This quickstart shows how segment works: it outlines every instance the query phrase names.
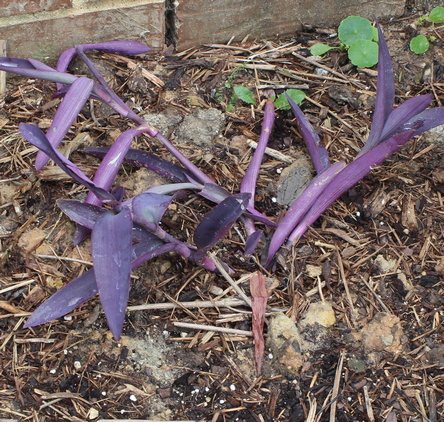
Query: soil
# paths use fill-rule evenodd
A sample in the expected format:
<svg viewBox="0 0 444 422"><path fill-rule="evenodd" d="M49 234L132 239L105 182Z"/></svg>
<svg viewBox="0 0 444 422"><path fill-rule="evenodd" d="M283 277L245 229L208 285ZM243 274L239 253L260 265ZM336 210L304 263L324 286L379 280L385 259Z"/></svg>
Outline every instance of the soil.
<svg viewBox="0 0 444 422"><path fill-rule="evenodd" d="M237 225L213 251L236 272L231 276L248 295L250 275L259 270L267 274L269 291L265 333L267 340L261 376L257 374L251 330L251 313L221 274L211 273L175 255L164 255L135 270L123 335L117 342L110 334L97 296L59 320L30 329L22 328L27 316L55 291L90 267L89 241L73 246L74 225L57 207L58 198L85 198L85 191L51 164L38 173L33 167L36 151L20 137L17 127L21 121L48 128L59 100L52 99L55 87L45 82L12 78L0 100L0 160L1 184L0 217L0 314L0 418L24 421L168 420L173 421L444 421L443 267L444 263L443 229L444 149L440 130L412 139L401 151L373 171L329 209L291 250L282 250L271 273L260 267L260 255L245 257L242 253L242 227ZM159 116L162 131L207 174L230 191L237 192L252 154L246 140L259 140L265 97L298 84L308 95L302 107L324 142L333 161L352 159L368 134L375 95L376 71L355 69L341 50L331 50L319 63L336 72L319 74L319 68L305 59L313 42L335 43L325 28L308 28L290 39L246 40L241 44L208 46L174 54L167 48L162 54L128 58L106 54L98 56L113 87L141 115ZM443 28L416 25L418 15L383 23L397 79L396 103L420 94L433 93L433 106L441 106L444 87ZM99 162L76 149L85 145L107 146L131 123L93 101L82 112L62 148L91 177ZM190 241L193 229L212 205L192 194L173 203L162 222L172 234ZM279 220L287 207L276 202L280 173L290 164L268 155L262 164L255 206L272 219ZM290 111L278 110L269 147L294 160L306 155L304 144ZM211 124L212 142L184 141L177 127L186 116L200 116L203 110L223 117L224 125ZM125 166L117 181L131 193L162 181L149 172ZM261 103L250 107L238 99L229 112L233 85L249 86ZM419 56L408 50L409 39L418 33L437 37L428 52ZM163 146L143 135L132 146L168 157ZM186 307L184 303L216 300L237 300L230 306ZM195 324L186 328L176 324L185 322ZM201 326L224 328L225 332ZM80 65L74 71L85 72Z"/></svg>

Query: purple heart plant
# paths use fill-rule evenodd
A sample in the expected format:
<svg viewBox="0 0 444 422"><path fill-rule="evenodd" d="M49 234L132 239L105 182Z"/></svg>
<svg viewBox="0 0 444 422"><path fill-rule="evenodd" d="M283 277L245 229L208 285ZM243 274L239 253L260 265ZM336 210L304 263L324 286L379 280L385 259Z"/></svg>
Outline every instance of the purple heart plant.
<svg viewBox="0 0 444 422"><path fill-rule="evenodd" d="M130 109L114 92L84 52L92 49L121 54L142 54L150 50L147 46L134 42L118 41L74 46L62 53L55 69L33 59L0 58L0 70L57 83L57 96L63 97L46 134L36 126L29 124L20 124L19 129L24 138L39 149L36 159L36 168L41 169L51 158L65 173L90 190L85 201L59 199L58 204L64 213L77 224L76 244L91 232L92 261L95 266L60 289L36 309L26 323L26 327L36 326L65 315L98 293L112 334L117 340L121 334L129 295L131 270L166 252L175 252L208 270L215 271L217 267L207 253L230 229L238 219L243 223L247 236L245 251L251 255L261 238L262 231L257 229L256 224L267 225L273 231L264 264L269 267L282 244L288 246L299 239L313 222L339 197L395 152L413 136L444 123L444 108L425 109L431 100L430 94L413 98L394 108L394 79L389 53L379 26L379 68L375 110L370 135L357 157L347 165L342 162L331 163L326 149L298 106L292 99L288 98L314 164L317 174L290 207L278 225L261 213L254 206L255 188L260 166L274 121L274 106L271 100L266 103L261 134L257 148L240 186L240 194L231 194L199 169L168 140ZM83 107L89 99L98 100L110 106L121 115L131 120L136 125L119 135L110 148L87 148L84 152L101 158L101 162L92 181L76 165L58 152L57 148ZM169 206L183 190L191 190L216 204L204 217L193 233L193 245L179 240L162 228L160 221ZM125 200L122 188L113 189L113 183L122 163L148 168L171 180L171 184L153 186L141 194ZM178 165L149 153L129 148L132 141L143 132L161 142L178 161ZM95 79L79 77L66 72L73 57L78 55L89 67Z"/></svg>

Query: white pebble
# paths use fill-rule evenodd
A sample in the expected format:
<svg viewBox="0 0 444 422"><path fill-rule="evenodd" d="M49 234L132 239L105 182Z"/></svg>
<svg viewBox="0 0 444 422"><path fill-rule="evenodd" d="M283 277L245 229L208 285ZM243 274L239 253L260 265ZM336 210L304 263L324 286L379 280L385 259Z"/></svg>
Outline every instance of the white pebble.
<svg viewBox="0 0 444 422"><path fill-rule="evenodd" d="M137 400L136 396L134 395L130 395L130 397L129 397L131 401L136 402Z"/></svg>

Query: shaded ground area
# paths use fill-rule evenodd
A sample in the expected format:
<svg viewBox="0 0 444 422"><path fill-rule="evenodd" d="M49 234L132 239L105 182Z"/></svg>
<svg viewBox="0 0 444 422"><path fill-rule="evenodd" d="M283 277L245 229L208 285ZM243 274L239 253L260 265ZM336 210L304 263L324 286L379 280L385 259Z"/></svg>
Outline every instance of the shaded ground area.
<svg viewBox="0 0 444 422"><path fill-rule="evenodd" d="M215 421L440 421L444 416L443 282L444 260L443 233L444 148L439 130L415 139L335 203L292 250L282 252L268 278L270 314L267 318L267 336L284 342L268 341L262 375L257 377L251 335L251 314L223 277L197 267L175 255L166 255L134 271L129 310L121 342L113 341L96 297L64 318L34 329L22 329L26 317L49 295L88 268L91 260L88 241L76 248L72 243L74 225L56 208L58 198L84 198L85 190L66 178L56 167L49 166L36 175L32 168L35 150L23 141L16 130L19 122L33 122L43 128L49 127L58 100L52 100L52 85L20 79L12 81L1 99L0 126L1 203L0 208L1 273L0 358L0 418L38 421L132 419ZM266 95L297 87L308 93L302 107L319 133L333 160L351 160L368 134L375 94L376 73L351 67L344 52L333 50L320 61L327 73L307 59L309 46L317 40L331 43L328 30L310 28L289 40L246 41L240 46L207 46L178 54L133 58L105 55L102 69L122 98L150 119L210 176L231 191L237 192L252 153L248 140L258 140ZM441 106L443 87L443 28L420 27L421 32L438 38L430 51L420 57L408 51L408 42L415 33L415 17L382 24L387 35L397 77L397 103L418 94L433 93L435 106ZM256 201L257 209L278 221L286 207L277 201L284 182L291 185L289 163L307 154L290 111L279 110L269 147L285 156L267 156L261 168ZM90 104L72 129L64 151L91 176L98 162L76 150L83 145L108 146L129 123L95 102ZM249 258L242 255L242 226L238 226L217 246L215 253L236 271L233 278L248 295L250 275L260 269L260 255ZM192 194L175 202L162 222L171 233L186 240L211 205ZM125 167L118 182L132 194L160 181L151 172ZM255 107L231 100L233 85L249 86L261 102ZM139 137L133 146L167 157L165 149L147 137ZM301 346L298 351L294 336L295 322L299 327ZM184 117L193 115L191 135ZM197 307L199 301L211 301L209 307ZM327 312L319 312L319 303L327 304ZM195 324L186 328L177 325L178 321ZM225 332L203 326L224 327ZM288 318L275 323L283 312Z"/></svg>

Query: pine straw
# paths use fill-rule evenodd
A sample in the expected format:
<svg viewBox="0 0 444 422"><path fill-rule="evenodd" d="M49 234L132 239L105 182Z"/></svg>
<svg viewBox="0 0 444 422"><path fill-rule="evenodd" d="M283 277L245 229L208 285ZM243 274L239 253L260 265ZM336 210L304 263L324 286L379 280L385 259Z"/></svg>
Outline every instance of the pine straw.
<svg viewBox="0 0 444 422"><path fill-rule="evenodd" d="M0 417L16 420L48 421L123 418L149 420L159 402L169 409L168 419L222 421L249 420L260 421L438 421L444 417L443 332L442 324L444 255L443 251L442 146L418 137L333 205L292 250L281 252L275 272L268 274L271 293L268 305L271 313L281 310L296 321L303 318L311 301L331 300L337 317L334 334L319 350L310 354L297 379L278 374L266 356L264 376L254 377L249 308L223 276L208 272L174 256L163 257L135 271L124 340L119 347L109 338L97 297L72 312L68 318L31 329L22 329L26 316L56 289L88 268L88 245L77 248L71 244L73 227L54 205L57 198L78 198L85 190L48 169L36 179L31 167L35 152L18 135L17 124L30 121L47 128L55 107L48 84L20 79L12 81L2 99L0 156L2 192L0 223L12 225L0 233L1 248L0 355L3 370L0 379ZM114 84L136 110L192 112L196 106L226 108L232 92L224 84L250 86L262 100L273 91L297 87L309 94L303 108L321 135L333 159L351 160L368 132L375 77L371 72L359 72L345 64L341 67L342 56L336 52L322 61L323 75L316 74L313 62L299 54L320 34L308 32L302 39L205 46L167 57L128 58L104 55L115 76ZM190 143L179 147L219 183L236 192L253 151L231 140L239 135L252 142L258 139L264 100L256 107L247 107L238 101L234 110L228 113L224 136L214 149L204 150ZM305 149L290 114L280 111L270 146L272 150L262 165L258 190L257 207L271 217L279 220L282 209L272 201L279 171L287 165L284 157L293 159ZM403 351L383 353L378 363L371 365L362 351L346 339L349 332L366 326L379 311L399 316L405 333ZM125 341L135 338L155 339L167 332L169 344L184 349L183 357L165 356L165 364L182 374L174 383L152 386L150 375L129 359ZM241 254L243 231L237 226L215 251L217 258L228 262L236 271L232 281L248 296L248 277L261 266L259 255L248 261ZM108 128L124 130L129 124L117 116L108 116L96 103L92 112L86 108L68 137L71 141L85 132L95 145L109 144ZM193 228L211 206L194 195L177 203L163 222L170 232L190 238ZM397 89L398 100L430 91L439 99L444 85L438 80L425 84L411 84L411 78ZM330 87L343 87L363 104L357 108L330 95ZM166 156L166 150L142 136L134 145ZM22 234L37 228L43 237L24 250ZM97 161L74 152L73 157L86 172L94 170ZM395 263L385 273L374 264L378 254ZM187 360L192 350L203 357L199 365ZM395 57L397 69L405 69L405 59L405 54ZM321 268L321 277L312 277L309 268ZM352 360L363 362L362 367L351 364ZM130 178L134 170L124 168Z"/></svg>

